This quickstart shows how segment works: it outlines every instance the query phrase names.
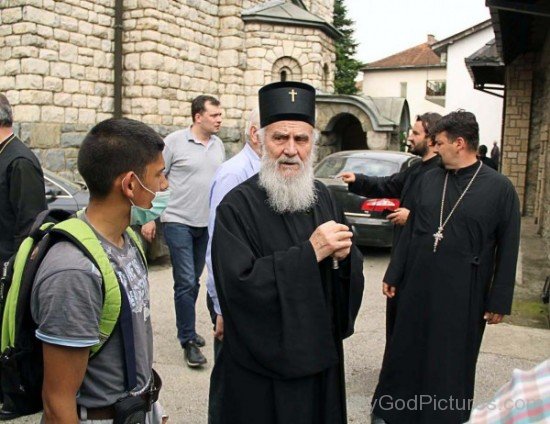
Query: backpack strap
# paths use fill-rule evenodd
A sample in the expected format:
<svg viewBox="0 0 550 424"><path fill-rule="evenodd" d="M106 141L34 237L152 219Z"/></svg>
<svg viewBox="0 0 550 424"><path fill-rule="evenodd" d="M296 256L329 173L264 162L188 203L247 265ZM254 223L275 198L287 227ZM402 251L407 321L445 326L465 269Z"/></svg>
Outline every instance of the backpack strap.
<svg viewBox="0 0 550 424"><path fill-rule="evenodd" d="M4 352L8 346L14 346L16 338L16 323L12 317L16 316L19 299L22 277L29 258L36 244L35 236L39 232L44 233L55 224L51 222L42 223L40 226L36 225L38 218L33 226L32 234L25 238L18 249L13 264L13 273L11 278L12 284L10 287L5 300L2 321L2 326L0 352ZM46 215L40 218L42 222Z"/></svg>
<svg viewBox="0 0 550 424"><path fill-rule="evenodd" d="M82 220L77 218L71 218L55 225L51 231L62 234L81 249L84 254L94 263L101 273L102 277L104 292L103 294L104 298L99 325L99 343L91 347L90 352L91 357L97 354L101 349L112 333L121 313L121 292L117 277L112 267L108 257L96 235L89 225Z"/></svg>
<svg viewBox="0 0 550 424"><path fill-rule="evenodd" d="M101 243L92 229L86 222L78 218L71 218L55 226L51 231L55 233L59 233L68 238L74 243L90 258L100 271L102 276L104 292L103 305L99 323L100 337L100 342L90 348L90 359L99 353L113 332L116 325L120 325L125 362L126 389L130 391L137 386L137 373L135 348L133 328L132 311L125 289L117 277ZM138 249L146 269L146 260L141 242L133 230L127 228L126 232Z"/></svg>

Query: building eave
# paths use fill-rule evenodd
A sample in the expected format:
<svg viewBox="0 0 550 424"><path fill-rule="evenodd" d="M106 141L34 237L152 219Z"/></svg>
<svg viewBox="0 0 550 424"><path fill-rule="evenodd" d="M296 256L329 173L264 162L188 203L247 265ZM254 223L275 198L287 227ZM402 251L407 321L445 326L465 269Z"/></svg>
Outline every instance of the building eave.
<svg viewBox="0 0 550 424"><path fill-rule="evenodd" d="M266 23L278 25L302 27L312 28L320 30L333 39L338 40L344 35L330 24L326 23L308 21L297 19L290 19L279 17L266 16L258 14L259 15L243 15L242 18L245 23Z"/></svg>
<svg viewBox="0 0 550 424"><path fill-rule="evenodd" d="M365 67L361 70L362 72L377 71L383 71L406 70L417 70L438 68L445 69L447 64L435 64L433 65L409 65L390 67Z"/></svg>
<svg viewBox="0 0 550 424"><path fill-rule="evenodd" d="M439 52L446 49L450 45L486 28L491 27L491 19L486 20L462 31L435 43L431 47L434 52Z"/></svg>

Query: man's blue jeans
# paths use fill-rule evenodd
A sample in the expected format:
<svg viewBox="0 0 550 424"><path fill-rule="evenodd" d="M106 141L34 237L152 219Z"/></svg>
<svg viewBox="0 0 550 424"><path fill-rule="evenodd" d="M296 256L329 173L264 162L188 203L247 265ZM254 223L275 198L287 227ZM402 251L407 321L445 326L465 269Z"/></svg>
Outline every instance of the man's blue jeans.
<svg viewBox="0 0 550 424"><path fill-rule="evenodd" d="M178 223L164 223L164 234L170 253L173 270L175 310L176 314L177 336L182 345L196 337L195 326L196 317L195 312L195 306L200 287L199 280L205 264L205 258L208 239L208 227L193 227Z"/></svg>

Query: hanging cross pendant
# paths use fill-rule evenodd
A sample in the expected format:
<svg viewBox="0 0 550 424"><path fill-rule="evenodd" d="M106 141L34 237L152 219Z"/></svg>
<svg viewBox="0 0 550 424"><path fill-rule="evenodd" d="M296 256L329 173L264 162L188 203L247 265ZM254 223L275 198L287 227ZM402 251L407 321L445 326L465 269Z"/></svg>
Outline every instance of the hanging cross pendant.
<svg viewBox="0 0 550 424"><path fill-rule="evenodd" d="M439 226L441 227L438 227L438 231L437 232L433 234L434 240L434 247L433 252L436 252L438 244L443 238L443 227Z"/></svg>

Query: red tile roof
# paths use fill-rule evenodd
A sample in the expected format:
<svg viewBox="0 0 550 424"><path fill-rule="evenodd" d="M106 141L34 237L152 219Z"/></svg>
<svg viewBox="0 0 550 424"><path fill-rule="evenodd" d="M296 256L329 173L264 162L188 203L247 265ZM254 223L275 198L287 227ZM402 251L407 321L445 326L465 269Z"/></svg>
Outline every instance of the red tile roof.
<svg viewBox="0 0 550 424"><path fill-rule="evenodd" d="M382 59L377 61L366 64L363 70L386 68L415 67L437 66L439 65L444 66L441 62L439 56L435 54L428 43L424 43L408 49Z"/></svg>

